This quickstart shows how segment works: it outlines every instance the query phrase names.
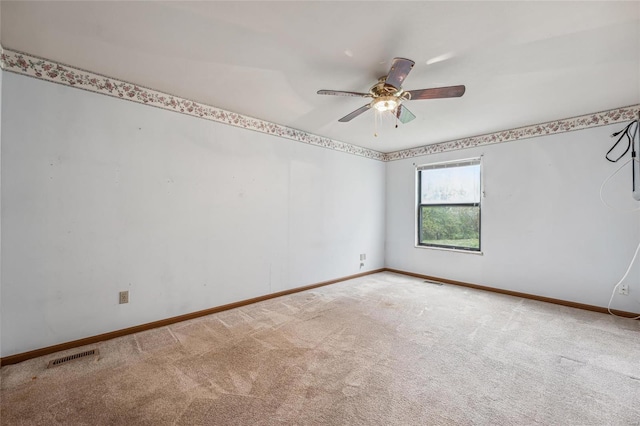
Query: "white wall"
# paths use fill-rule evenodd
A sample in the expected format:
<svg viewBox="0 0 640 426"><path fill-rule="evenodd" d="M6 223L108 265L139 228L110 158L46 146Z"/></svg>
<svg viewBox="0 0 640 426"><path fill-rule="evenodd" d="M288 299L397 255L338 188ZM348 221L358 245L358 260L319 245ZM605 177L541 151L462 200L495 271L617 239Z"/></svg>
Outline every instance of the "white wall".
<svg viewBox="0 0 640 426"><path fill-rule="evenodd" d="M613 212L599 201L600 184L621 164L608 163L603 157L614 141L609 135L625 126L621 124L398 161L387 163L386 267L487 286L606 307L612 288L623 275L640 240L640 212L629 213ZM415 219L415 165L472 157L483 155L483 176L486 195L482 200L481 239L483 255L419 248L414 247ZM631 171L629 165L605 187L605 200L623 210L640 207L631 197ZM631 290L629 296L616 296L612 307L633 312L640 312L640 258L635 263L627 281Z"/></svg>
<svg viewBox="0 0 640 426"><path fill-rule="evenodd" d="M383 267L385 163L375 161L99 95L6 72L2 96L2 300L1 305L2 357L266 294ZM118 291L130 290L130 304L118 305ZM359 253L367 253L366 267L359 268Z"/></svg>
<svg viewBox="0 0 640 426"><path fill-rule="evenodd" d="M623 126L616 125L412 159L383 163L7 73L0 73L2 108L0 124L2 197L0 299L1 357L270 293L386 266L402 270L606 307L612 286L622 276L640 238L640 213L612 212L599 202L600 183L619 166L602 158L612 142L608 135ZM483 255L414 248L415 164L421 164L482 155L485 196L482 207ZM630 170L624 170L606 187L605 199L624 210L639 206L631 198ZM614 299L614 308L640 312L640 259L627 280L632 292ZM131 303L117 305L119 290L130 290ZM358 254L367 253L366 267L360 270Z"/></svg>

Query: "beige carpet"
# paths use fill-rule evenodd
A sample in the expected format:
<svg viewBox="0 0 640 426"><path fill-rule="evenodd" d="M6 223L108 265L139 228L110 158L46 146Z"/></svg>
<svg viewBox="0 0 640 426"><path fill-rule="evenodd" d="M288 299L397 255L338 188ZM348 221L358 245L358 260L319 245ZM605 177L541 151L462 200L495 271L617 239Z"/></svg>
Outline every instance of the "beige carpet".
<svg viewBox="0 0 640 426"><path fill-rule="evenodd" d="M46 370L48 360L79 351L73 350L2 368L1 425L81 425L268 425L272 424L391 425L485 424L500 425L640 425L640 322L448 285L439 286L396 274L381 273L97 344L100 358L79 360Z"/></svg>

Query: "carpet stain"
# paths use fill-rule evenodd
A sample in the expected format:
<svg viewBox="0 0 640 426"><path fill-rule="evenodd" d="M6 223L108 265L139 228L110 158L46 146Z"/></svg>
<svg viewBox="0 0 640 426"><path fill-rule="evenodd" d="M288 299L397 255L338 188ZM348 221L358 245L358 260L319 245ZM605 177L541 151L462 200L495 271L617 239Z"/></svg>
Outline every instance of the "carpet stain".
<svg viewBox="0 0 640 426"><path fill-rule="evenodd" d="M564 356L559 356L559 361L561 365L570 365L568 366L577 365L582 365L587 364L583 361L582 361Z"/></svg>
<svg viewBox="0 0 640 426"><path fill-rule="evenodd" d="M141 352L148 352L165 349L177 344L179 343L176 338L167 327L150 330L144 332L135 334L134 336Z"/></svg>

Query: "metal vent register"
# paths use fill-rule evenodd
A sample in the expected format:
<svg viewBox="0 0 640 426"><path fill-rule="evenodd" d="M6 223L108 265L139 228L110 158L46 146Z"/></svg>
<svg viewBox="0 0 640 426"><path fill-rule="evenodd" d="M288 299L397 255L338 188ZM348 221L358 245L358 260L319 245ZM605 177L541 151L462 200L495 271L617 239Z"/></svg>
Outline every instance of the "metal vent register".
<svg viewBox="0 0 640 426"><path fill-rule="evenodd" d="M99 350L97 349L90 350L59 358L49 361L47 368L51 368L71 361L83 358L90 356L95 356L99 355Z"/></svg>

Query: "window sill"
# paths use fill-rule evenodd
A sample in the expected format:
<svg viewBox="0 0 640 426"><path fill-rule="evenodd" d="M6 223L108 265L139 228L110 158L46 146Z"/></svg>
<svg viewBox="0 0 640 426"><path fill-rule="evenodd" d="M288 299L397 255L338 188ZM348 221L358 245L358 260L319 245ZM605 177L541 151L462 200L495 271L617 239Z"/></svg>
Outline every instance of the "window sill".
<svg viewBox="0 0 640 426"><path fill-rule="evenodd" d="M415 248L433 250L439 250L441 251L452 252L470 254L479 255L483 255L483 251L475 251L459 249L449 248L439 247L435 247L420 245L415 244L414 246Z"/></svg>

